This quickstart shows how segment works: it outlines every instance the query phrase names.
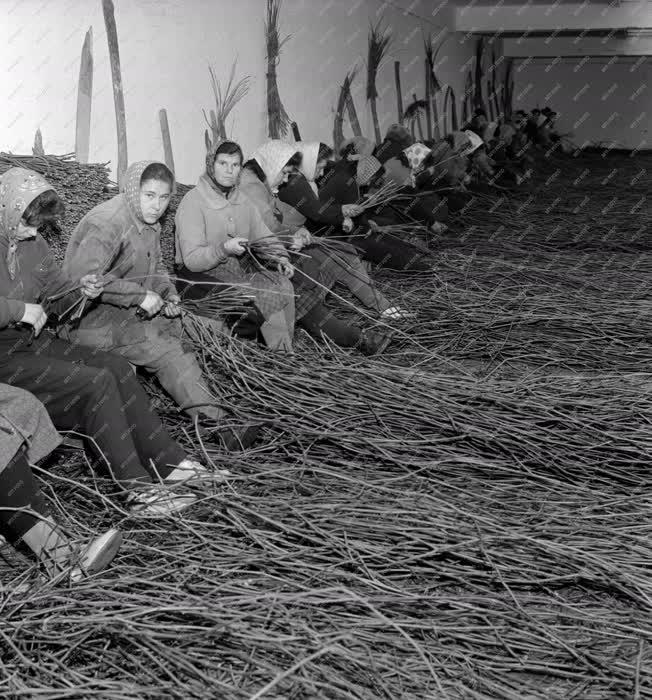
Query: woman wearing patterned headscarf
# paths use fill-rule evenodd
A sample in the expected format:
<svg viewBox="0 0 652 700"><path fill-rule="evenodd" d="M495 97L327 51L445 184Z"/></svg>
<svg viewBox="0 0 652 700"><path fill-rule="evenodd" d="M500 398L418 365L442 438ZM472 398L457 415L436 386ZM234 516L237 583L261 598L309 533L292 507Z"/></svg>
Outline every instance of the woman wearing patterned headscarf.
<svg viewBox="0 0 652 700"><path fill-rule="evenodd" d="M184 508L195 500L190 496L175 499L169 491L153 486L153 478L166 484L205 471L202 465L187 459L184 450L170 438L161 422L151 409L149 400L126 361L117 356L72 344L43 329L50 315L64 315L84 301L92 303L111 285L95 273L81 276L65 276L55 263L53 254L37 229L57 219L65 207L49 183L35 171L12 167L0 179L0 380L30 392L44 404L56 428L62 431L73 431L87 437L90 446L107 467L120 493L126 493L135 508L151 513L170 513Z"/></svg>
<svg viewBox="0 0 652 700"><path fill-rule="evenodd" d="M183 197L176 214L176 262L191 272L212 278L216 282L232 285L244 285L248 293L253 295L255 304L264 319L260 329L267 346L275 350L292 351L295 314L294 295L291 279L294 271L284 246L273 235L264 220L273 214L267 212L262 216L249 198L240 191L239 183L243 162L242 150L238 144L228 141L216 145L207 155L206 168L195 187ZM291 169L286 163L294 152L289 154L280 146L266 154L265 167L269 169L272 186L277 187ZM263 267L253 257L253 253L268 267Z"/></svg>
<svg viewBox="0 0 652 700"><path fill-rule="evenodd" d="M198 417L209 434L228 449L237 449L252 442L257 431L253 428L233 428L223 424L232 419L227 411L216 404L213 396L204 386L209 385L192 350L183 343L177 292L162 261L159 220L166 211L174 183L173 175L163 163L143 161L132 164L126 172L124 191L111 199L98 205L83 217L71 235L65 255L64 270L72 276L91 272L105 276L106 284L101 299L85 315L73 336L80 343L119 354L131 363L155 375L163 388L189 415Z"/></svg>

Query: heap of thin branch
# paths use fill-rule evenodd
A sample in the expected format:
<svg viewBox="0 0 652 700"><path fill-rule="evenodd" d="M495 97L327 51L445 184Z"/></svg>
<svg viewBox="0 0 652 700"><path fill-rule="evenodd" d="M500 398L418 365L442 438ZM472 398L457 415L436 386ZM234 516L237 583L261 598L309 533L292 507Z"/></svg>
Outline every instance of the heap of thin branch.
<svg viewBox="0 0 652 700"><path fill-rule="evenodd" d="M652 698L652 585L648 569L652 551L650 477L652 386L649 308L652 264L646 208L638 202L647 192L648 159L586 157L542 162L533 185L510 194L495 189L470 193L467 208L436 243L437 263L430 277L379 273L380 286L391 300L417 313L416 319L392 324L397 342L379 359L313 342L298 330L295 355L276 354L230 339L202 321L198 311L220 312L219 292L203 306L184 302L184 317L215 398L242 420L265 421L264 438L249 452L227 454L201 440L154 384L149 385L153 402L190 453L235 475L227 484L195 486L201 501L175 523L133 519L107 497L106 484L78 452L63 452L58 463L37 471L64 527L79 533L120 523L126 533L124 548L110 570L72 588L37 583L27 594L15 590L17 561L0 553L0 577L6 585L0 610L0 680L6 696L55 698L73 693L110 698L366 698L437 697L514 700ZM347 312L367 326L388 327L350 305ZM424 235L417 227L402 226L394 235Z"/></svg>

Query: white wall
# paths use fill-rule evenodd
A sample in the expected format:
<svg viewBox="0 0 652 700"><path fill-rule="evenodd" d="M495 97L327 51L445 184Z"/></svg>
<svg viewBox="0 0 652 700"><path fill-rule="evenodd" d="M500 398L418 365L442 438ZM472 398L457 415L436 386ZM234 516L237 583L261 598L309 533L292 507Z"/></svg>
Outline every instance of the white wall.
<svg viewBox="0 0 652 700"><path fill-rule="evenodd" d="M238 57L238 74L253 76L252 92L237 106L230 129L248 152L264 140L266 134L265 63L263 32L265 0L115 0L125 99L130 160L163 157L157 110L164 106L168 111L177 175L182 182L194 183L201 169L204 153L202 108L211 108L212 98L207 68L210 61L226 79L233 59ZM0 0L0 64L4 73L0 86L2 150L30 154L36 128L41 127L46 152L62 154L74 151L76 96L81 46L89 25L94 31L94 82L90 152L91 161L107 161L116 159L115 123L110 69L100 0ZM422 29L443 37L453 23L454 9L450 3L427 0L393 0L389 5L379 0L284 0L281 15L283 33L293 35L283 51L278 73L281 97L290 116L298 122L304 139L332 140L333 113L340 84L347 70L356 65L361 68L353 90L362 126L372 136L371 122L364 94L368 23L384 15L396 36L393 51L378 80L382 127L397 120L392 60L401 60L404 104L408 104L413 90L423 97L424 83ZM450 34L438 58L439 81L452 84L459 99L473 52L474 40Z"/></svg>
<svg viewBox="0 0 652 700"><path fill-rule="evenodd" d="M460 0L455 19L455 26L458 31L477 31L492 32L549 30L553 32L565 29L576 29L580 31L588 29L608 29L652 26L652 0L621 0L616 2L612 0L581 0L577 2L566 2L562 0L555 0L545 3L530 0L514 1Z"/></svg>
<svg viewBox="0 0 652 700"><path fill-rule="evenodd" d="M595 141L633 149L651 147L648 130L650 114L652 114L652 91L649 84L652 73L652 59L648 57L607 57L585 56L561 58L555 57L521 59L515 65L515 107L529 110L536 106L542 107L549 105L559 113L559 127L561 132L574 131L573 141L580 146Z"/></svg>

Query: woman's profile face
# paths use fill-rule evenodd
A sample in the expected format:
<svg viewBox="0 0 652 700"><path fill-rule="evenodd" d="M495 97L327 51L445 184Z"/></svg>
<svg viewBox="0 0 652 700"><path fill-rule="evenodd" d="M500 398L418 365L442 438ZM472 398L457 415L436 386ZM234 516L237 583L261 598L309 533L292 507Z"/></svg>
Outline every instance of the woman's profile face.
<svg viewBox="0 0 652 700"><path fill-rule="evenodd" d="M277 189L281 185L287 183L289 178L292 173L296 172L296 167L289 165L285 165L276 179L275 183L270 183L272 190Z"/></svg>
<svg viewBox="0 0 652 700"><path fill-rule="evenodd" d="M315 180L320 179L323 175L327 165L328 161L325 159L318 161L315 170Z"/></svg>
<svg viewBox="0 0 652 700"><path fill-rule="evenodd" d="M240 154L225 154L219 153L216 158L214 165L214 175L217 183L225 187L233 187L236 183L242 166Z"/></svg>

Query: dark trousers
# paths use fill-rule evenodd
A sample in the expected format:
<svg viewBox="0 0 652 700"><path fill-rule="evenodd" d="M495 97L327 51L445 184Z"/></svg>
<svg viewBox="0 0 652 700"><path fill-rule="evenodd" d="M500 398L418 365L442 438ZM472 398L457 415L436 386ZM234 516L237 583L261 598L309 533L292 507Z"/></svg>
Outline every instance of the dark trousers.
<svg viewBox="0 0 652 700"><path fill-rule="evenodd" d="M128 362L115 355L58 339L46 331L30 343L30 331L5 329L0 332L0 381L25 389L35 395L45 406L55 427L61 431L75 431L89 439L90 446L108 467L115 480L125 487L134 481L152 481L151 461L157 474L164 479L186 455L180 445L171 439L161 421L151 409L148 398Z"/></svg>
<svg viewBox="0 0 652 700"><path fill-rule="evenodd" d="M375 264L387 268L397 270L408 270L421 271L430 269L432 263L424 253L411 244L396 237L380 232L369 231L365 234L352 237L349 241L362 252L363 257Z"/></svg>
<svg viewBox="0 0 652 700"><path fill-rule="evenodd" d="M203 299L220 291L228 292L232 287L226 284L219 283L215 278L205 273L194 272L183 266L176 266L175 273L178 278L176 285L182 299L195 300ZM231 311L227 310L219 316L231 329L234 334L242 338L256 338L259 330L265 319L255 305L250 302L246 302L243 311ZM213 314L202 314L201 307L198 314L208 316Z"/></svg>
<svg viewBox="0 0 652 700"><path fill-rule="evenodd" d="M39 522L38 514L48 516L48 508L44 496L37 483L24 451L21 449L0 473L0 534L13 544L17 543L31 528Z"/></svg>
<svg viewBox="0 0 652 700"><path fill-rule="evenodd" d="M299 322L312 336L318 339L323 335L330 339L337 345L341 347L355 347L359 342L361 338L361 328L347 320L345 321L336 317L331 310L322 303L319 302L303 315Z"/></svg>

